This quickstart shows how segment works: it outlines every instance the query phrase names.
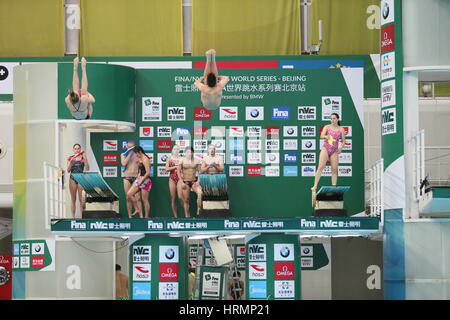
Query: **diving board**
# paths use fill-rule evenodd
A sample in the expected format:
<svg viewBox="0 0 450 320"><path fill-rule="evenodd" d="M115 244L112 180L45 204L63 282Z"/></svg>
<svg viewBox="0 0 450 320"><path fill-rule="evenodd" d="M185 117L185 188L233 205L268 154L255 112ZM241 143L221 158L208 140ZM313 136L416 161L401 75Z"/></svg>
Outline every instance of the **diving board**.
<svg viewBox="0 0 450 320"><path fill-rule="evenodd" d="M318 192L312 191L312 205L314 209L313 216L334 216L338 217L347 216L347 212L344 208L344 195L350 188L350 186L322 186Z"/></svg>
<svg viewBox="0 0 450 320"><path fill-rule="evenodd" d="M72 173L71 175L76 182L83 188L86 196L86 209L82 213L83 218L92 218L97 217L112 218L116 218L120 217L118 210L119 205L118 204L119 197L115 193L104 180L100 173L96 172L89 172L85 173ZM107 208L101 205L97 205L99 204L105 204L109 203L111 207Z"/></svg>
<svg viewBox="0 0 450 320"><path fill-rule="evenodd" d="M422 194L419 200L419 211L420 215L430 217L450 217L450 186L432 186L427 188L424 194Z"/></svg>

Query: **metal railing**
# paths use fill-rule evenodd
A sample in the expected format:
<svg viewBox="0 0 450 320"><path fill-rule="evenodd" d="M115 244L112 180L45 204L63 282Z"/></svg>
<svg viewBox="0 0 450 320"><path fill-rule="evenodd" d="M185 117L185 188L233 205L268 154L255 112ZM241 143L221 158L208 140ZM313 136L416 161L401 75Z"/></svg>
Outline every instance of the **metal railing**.
<svg viewBox="0 0 450 320"><path fill-rule="evenodd" d="M44 190L45 218L45 225L47 229L51 229L50 228L51 219L57 219L66 218L66 198L64 190L64 170L48 163L44 162Z"/></svg>
<svg viewBox="0 0 450 320"><path fill-rule="evenodd" d="M369 205L369 216L374 217L380 217L382 224L384 215L383 213L384 207L383 203L384 199L383 194L383 182L384 160L380 158L370 169L366 170L369 175L369 197L368 201Z"/></svg>
<svg viewBox="0 0 450 320"><path fill-rule="evenodd" d="M415 193L415 197L417 201L419 201L421 193L420 187L422 182L425 178L425 141L424 130L421 130L413 137L411 142L413 147L413 157L414 161L413 170L413 188Z"/></svg>
<svg viewBox="0 0 450 320"><path fill-rule="evenodd" d="M427 175L429 183L434 186L450 186L450 146L430 146L424 148L425 157L425 171Z"/></svg>

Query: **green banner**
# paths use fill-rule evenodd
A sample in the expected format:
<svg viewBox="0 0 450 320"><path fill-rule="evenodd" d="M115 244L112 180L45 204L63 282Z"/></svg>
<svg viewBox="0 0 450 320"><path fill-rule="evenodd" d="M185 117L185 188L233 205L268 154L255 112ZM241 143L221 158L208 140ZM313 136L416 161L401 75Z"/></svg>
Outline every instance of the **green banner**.
<svg viewBox="0 0 450 320"><path fill-rule="evenodd" d="M327 270L331 269L331 251L329 243L309 243L307 244L302 244L300 251L300 261L302 271L315 270Z"/></svg>
<svg viewBox="0 0 450 320"><path fill-rule="evenodd" d="M188 219L180 218L176 220L170 219L134 219L125 221L120 219L106 219L102 220L88 219L70 219L52 220L51 232L103 232L107 233L138 232L165 233L183 233L211 231L240 232L238 231L255 231L276 232L280 233L289 232L295 232L302 233L318 231L341 232L366 232L373 233L378 232L380 218L372 217L326 218L304 217L306 218L274 218L270 219L254 218L241 218L219 219L212 218L204 219Z"/></svg>
<svg viewBox="0 0 450 320"><path fill-rule="evenodd" d="M187 299L187 278L188 272L186 250L186 246L183 238L173 238L165 236L147 235L142 238L130 244L129 263L130 268L129 279L130 300L183 300Z"/></svg>

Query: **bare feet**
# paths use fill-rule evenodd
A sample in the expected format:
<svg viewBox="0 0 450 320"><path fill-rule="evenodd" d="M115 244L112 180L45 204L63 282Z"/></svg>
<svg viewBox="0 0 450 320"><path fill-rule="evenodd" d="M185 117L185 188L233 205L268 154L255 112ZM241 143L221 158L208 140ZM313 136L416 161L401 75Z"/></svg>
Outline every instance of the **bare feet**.
<svg viewBox="0 0 450 320"><path fill-rule="evenodd" d="M85 68L86 66L86 62L87 62L85 58L83 57L81 60L82 68Z"/></svg>
<svg viewBox="0 0 450 320"><path fill-rule="evenodd" d="M133 213L132 214L131 216L135 216L136 214L140 214L140 212L141 211L137 210Z"/></svg>

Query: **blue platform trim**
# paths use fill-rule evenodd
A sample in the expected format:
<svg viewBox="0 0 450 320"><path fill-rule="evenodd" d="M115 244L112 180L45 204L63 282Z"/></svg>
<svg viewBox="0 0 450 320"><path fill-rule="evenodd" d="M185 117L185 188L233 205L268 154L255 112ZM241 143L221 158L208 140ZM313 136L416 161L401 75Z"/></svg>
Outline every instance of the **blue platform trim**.
<svg viewBox="0 0 450 320"><path fill-rule="evenodd" d="M350 186L322 186L317 193L317 195L320 195L322 193L328 193L339 194L343 194L350 189Z"/></svg>
<svg viewBox="0 0 450 320"><path fill-rule="evenodd" d="M394 209L390 210L385 210L384 229L385 238L383 244L383 257L384 265L383 269L384 275L384 294L386 300L405 300L405 254L404 235L403 214L402 209Z"/></svg>
<svg viewBox="0 0 450 320"><path fill-rule="evenodd" d="M320 68L346 68L350 67L355 68L364 68L364 60L281 60L279 63L280 68L286 67L295 68L311 69Z"/></svg>
<svg viewBox="0 0 450 320"><path fill-rule="evenodd" d="M112 190L99 173L95 172L90 173L72 173L71 175L78 184L83 187L88 196L96 198L114 198L114 200L118 200L118 197Z"/></svg>

